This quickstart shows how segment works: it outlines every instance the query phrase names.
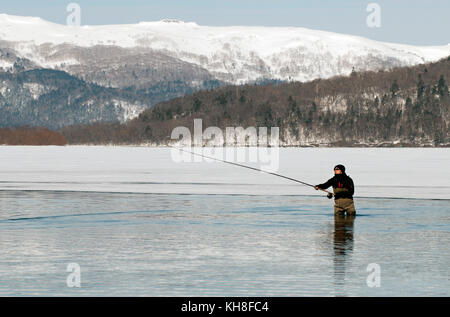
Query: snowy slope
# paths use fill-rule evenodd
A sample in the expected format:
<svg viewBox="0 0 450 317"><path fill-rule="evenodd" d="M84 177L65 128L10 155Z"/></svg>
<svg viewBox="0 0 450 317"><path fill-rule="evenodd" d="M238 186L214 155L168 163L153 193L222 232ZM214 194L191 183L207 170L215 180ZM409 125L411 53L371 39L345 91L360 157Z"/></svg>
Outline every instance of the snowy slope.
<svg viewBox="0 0 450 317"><path fill-rule="evenodd" d="M371 70L384 69L396 66L405 66L434 61L450 55L450 45L438 47L422 47L384 43L359 37L306 29L297 27L258 27L238 26L222 27L200 26L195 23L170 20L124 25L84 26L77 27L61 25L45 21L39 18L15 16L0 14L0 40L16 43L15 49L24 57L28 58L44 66L50 67L54 64L45 65L47 57L34 47L41 45L53 45L56 52L60 44L67 43L82 47L91 47L97 45L113 45L126 48L141 48L160 50L172 57L201 66L221 80L236 83L241 83L265 78L287 80L299 80L303 81L350 73L353 67L357 70ZM68 65L76 63L76 56L66 57Z"/></svg>

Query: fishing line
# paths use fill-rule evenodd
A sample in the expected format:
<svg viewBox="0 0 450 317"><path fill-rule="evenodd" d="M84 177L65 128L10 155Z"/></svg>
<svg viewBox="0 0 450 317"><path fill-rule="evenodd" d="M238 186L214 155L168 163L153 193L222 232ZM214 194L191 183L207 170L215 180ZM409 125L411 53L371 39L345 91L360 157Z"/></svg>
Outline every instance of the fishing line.
<svg viewBox="0 0 450 317"><path fill-rule="evenodd" d="M262 169L257 168L241 164L220 159L212 157L207 156L203 154L197 153L191 151L185 150L181 148L168 145L170 147L186 153L188 153L209 159L228 164L261 172L282 178L295 182L299 183L303 185L315 188L315 185L310 184L300 180L292 178L287 176L272 172L266 171ZM320 190L327 193L327 197L330 199L333 197L333 193L330 192L326 190L319 188L319 190Z"/></svg>

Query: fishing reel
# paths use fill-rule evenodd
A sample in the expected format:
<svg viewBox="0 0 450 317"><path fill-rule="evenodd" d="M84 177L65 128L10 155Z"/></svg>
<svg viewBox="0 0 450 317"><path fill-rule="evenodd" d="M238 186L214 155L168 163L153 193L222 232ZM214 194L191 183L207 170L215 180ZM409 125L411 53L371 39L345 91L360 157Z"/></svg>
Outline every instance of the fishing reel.
<svg viewBox="0 0 450 317"><path fill-rule="evenodd" d="M333 194L332 193L328 193L327 196L328 199L332 199L333 198Z"/></svg>

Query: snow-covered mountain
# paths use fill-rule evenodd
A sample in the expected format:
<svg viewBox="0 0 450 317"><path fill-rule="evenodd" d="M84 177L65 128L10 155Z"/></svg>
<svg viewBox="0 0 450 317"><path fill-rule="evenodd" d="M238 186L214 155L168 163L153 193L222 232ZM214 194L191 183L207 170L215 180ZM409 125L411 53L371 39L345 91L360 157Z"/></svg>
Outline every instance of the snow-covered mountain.
<svg viewBox="0 0 450 317"><path fill-rule="evenodd" d="M384 70L399 66L408 66L435 61L450 55L450 45L438 47L419 47L378 42L359 37L293 27L256 27L238 26L222 27L200 26L196 23L171 20L124 25L86 26L69 26L52 23L35 17L25 17L0 14L0 126L41 125L56 128L72 124L80 124L101 121L124 121L137 117L141 111L159 102L190 94L198 90L214 88L228 84L261 83L276 81L304 81L350 74L352 70Z"/></svg>
<svg viewBox="0 0 450 317"><path fill-rule="evenodd" d="M257 27L239 26L221 27L201 26L195 23L170 20L124 25L84 26L79 27L56 24L34 17L25 17L0 14L0 47L6 47L14 50L20 57L28 59L42 67L61 69L103 85L112 78L103 78L98 74L122 67L128 63L138 68L151 63L152 57L158 67L169 68L173 72L177 71L170 67L176 63L176 69L185 68L194 69L199 73L207 71L211 77L203 73L199 77L236 84L264 80L286 80L307 81L315 79L349 74L352 70L372 70L387 69L397 66L407 66L434 61L450 55L450 44L446 46L423 47L379 42L360 37L313 30L297 27ZM109 59L109 64L102 62L109 58L108 53L112 45L127 52L133 52L133 56L146 55L138 64L134 63L134 58L127 59L123 53L119 59ZM10 61L0 58L0 67L11 65ZM194 83L200 79L195 77L187 79ZM120 83L110 83L110 86L120 86ZM97 48L96 54L91 53L93 48Z"/></svg>

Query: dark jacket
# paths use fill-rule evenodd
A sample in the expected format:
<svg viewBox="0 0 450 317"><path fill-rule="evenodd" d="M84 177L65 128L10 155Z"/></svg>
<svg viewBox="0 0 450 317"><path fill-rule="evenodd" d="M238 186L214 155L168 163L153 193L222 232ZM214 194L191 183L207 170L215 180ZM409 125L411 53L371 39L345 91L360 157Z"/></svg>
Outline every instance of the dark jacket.
<svg viewBox="0 0 450 317"><path fill-rule="evenodd" d="M354 189L354 184L352 179L348 175L344 174L337 174L326 182L322 184L315 185L321 189L326 189L332 186L333 188L335 199L344 198L348 198L353 199Z"/></svg>

